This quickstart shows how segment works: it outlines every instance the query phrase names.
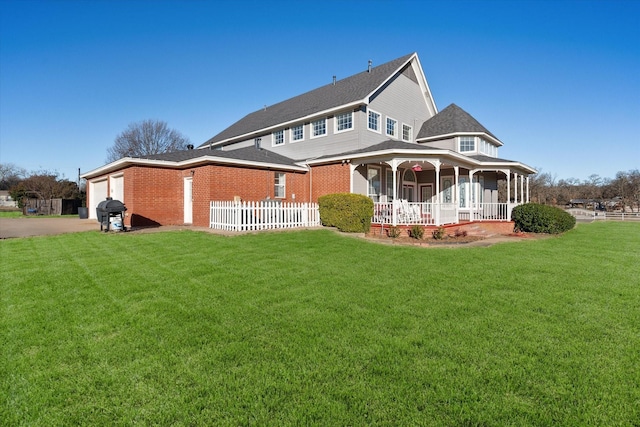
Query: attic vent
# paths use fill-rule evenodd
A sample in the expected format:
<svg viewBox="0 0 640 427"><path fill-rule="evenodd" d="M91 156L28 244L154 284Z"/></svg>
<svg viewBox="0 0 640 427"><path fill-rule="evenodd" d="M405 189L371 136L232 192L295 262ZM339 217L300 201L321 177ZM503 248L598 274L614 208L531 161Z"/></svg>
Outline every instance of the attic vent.
<svg viewBox="0 0 640 427"><path fill-rule="evenodd" d="M370 73L372 70L372 60L369 60L368 63L368 70L366 70Z"/></svg>
<svg viewBox="0 0 640 427"><path fill-rule="evenodd" d="M193 144L189 144L186 146L187 150L192 150L194 149L194 145Z"/></svg>

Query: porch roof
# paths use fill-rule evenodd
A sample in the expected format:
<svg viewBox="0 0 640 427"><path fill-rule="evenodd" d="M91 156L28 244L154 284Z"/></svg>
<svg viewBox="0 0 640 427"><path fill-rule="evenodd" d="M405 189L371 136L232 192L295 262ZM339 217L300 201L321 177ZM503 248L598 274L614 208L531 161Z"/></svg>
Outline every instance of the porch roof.
<svg viewBox="0 0 640 427"><path fill-rule="evenodd" d="M517 168L529 173L536 173L536 170L520 162L504 159L491 157L483 155L473 155L469 156L449 150L445 149L431 147L415 143L404 142L395 140L388 140L381 143L360 149L335 155L322 156L312 160L301 160L298 164L328 163L343 160L349 160L353 158L366 159L367 157L394 156L409 157L413 154L420 157L415 159L416 161L426 157L447 158L456 163L466 164L470 168Z"/></svg>

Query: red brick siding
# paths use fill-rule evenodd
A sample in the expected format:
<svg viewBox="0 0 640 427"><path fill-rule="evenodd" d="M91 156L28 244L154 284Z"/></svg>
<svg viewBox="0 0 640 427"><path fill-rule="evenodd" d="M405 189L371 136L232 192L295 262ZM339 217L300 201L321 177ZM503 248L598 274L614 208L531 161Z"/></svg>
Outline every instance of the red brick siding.
<svg viewBox="0 0 640 427"><path fill-rule="evenodd" d="M141 166L132 166L116 173L124 173L124 200L127 210L125 221L125 226L168 225L184 224L184 177L193 177L193 225L207 227L209 223L209 204L211 200L233 200L236 195L246 201L255 201L267 198L274 199L275 171L216 165L208 165L180 170ZM279 200L290 202L309 202L308 173L285 171L285 198ZM99 180L114 174L108 174L91 180Z"/></svg>
<svg viewBox="0 0 640 427"><path fill-rule="evenodd" d="M312 180L312 201L317 202L319 196L336 193L348 193L350 190L350 169L349 165L335 164L312 167L310 179Z"/></svg>

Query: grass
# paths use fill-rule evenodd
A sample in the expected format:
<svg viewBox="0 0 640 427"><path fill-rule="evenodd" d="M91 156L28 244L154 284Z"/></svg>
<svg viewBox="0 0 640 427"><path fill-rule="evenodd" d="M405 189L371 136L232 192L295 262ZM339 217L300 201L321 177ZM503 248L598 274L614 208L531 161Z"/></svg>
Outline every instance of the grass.
<svg viewBox="0 0 640 427"><path fill-rule="evenodd" d="M0 218L18 218L23 216L21 211L16 211L12 210L10 211L6 211L0 210Z"/></svg>
<svg viewBox="0 0 640 427"><path fill-rule="evenodd" d="M582 224L561 237L497 245L489 248L430 249L381 245L346 237L324 230L258 234L226 237L194 232L100 234L96 232L0 241L1 273L0 362L1 419L8 425L374 425L458 425L463 426L640 425L640 226L627 223Z"/></svg>

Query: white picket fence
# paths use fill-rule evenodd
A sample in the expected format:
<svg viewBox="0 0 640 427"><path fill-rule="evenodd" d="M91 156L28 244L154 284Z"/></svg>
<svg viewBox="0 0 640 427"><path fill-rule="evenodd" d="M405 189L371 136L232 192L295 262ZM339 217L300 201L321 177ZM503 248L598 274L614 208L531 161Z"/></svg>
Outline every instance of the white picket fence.
<svg viewBox="0 0 640 427"><path fill-rule="evenodd" d="M286 203L274 200L267 201L248 202L220 201L210 201L210 228L228 231L245 231L287 228L314 227L321 225L318 204L314 203Z"/></svg>

